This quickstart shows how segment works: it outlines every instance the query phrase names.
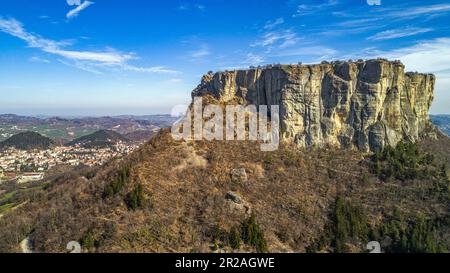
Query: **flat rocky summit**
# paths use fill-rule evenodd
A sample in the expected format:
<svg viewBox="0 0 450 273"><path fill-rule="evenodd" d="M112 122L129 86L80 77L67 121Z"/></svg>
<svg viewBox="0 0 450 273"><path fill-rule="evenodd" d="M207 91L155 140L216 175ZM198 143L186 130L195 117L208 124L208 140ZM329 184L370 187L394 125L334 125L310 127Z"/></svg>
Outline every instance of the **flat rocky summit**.
<svg viewBox="0 0 450 273"><path fill-rule="evenodd" d="M401 140L417 141L429 125L429 110L433 100L435 81L435 76L430 74L406 73L405 67L401 62L382 59L324 63L313 65L274 65L243 70L209 73L203 77L201 84L193 92L193 96L211 95L223 102L233 101L237 98L247 104L262 105L280 105L281 137L285 142L293 142L302 147L319 146L330 146L357 149L363 151L377 151L388 145L395 146Z"/></svg>

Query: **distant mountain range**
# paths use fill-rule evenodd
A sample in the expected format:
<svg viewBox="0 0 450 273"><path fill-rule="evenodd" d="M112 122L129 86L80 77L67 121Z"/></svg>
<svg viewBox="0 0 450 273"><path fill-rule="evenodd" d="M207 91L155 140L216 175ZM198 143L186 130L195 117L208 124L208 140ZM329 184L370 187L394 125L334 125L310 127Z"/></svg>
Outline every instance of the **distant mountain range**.
<svg viewBox="0 0 450 273"><path fill-rule="evenodd" d="M432 115L430 117L434 124L443 132L450 136L450 115Z"/></svg>
<svg viewBox="0 0 450 273"><path fill-rule="evenodd" d="M45 150L55 146L62 145L61 143L57 143L51 139L35 132L24 132L15 135L0 143L0 150L11 148L15 148L21 150ZM111 147L121 142L126 143L136 141L131 140L116 132L111 130L101 130L91 134L81 137L69 142L63 144L68 147L78 146L86 149L94 148L102 148ZM145 136L135 137L140 139L146 137L150 140L151 136L143 133ZM139 134L137 133L133 135Z"/></svg>
<svg viewBox="0 0 450 273"><path fill-rule="evenodd" d="M85 148L101 148L110 147L120 142L127 142L131 141L120 134L111 130L101 130L92 134L78 138L66 144L66 146L77 146Z"/></svg>
<svg viewBox="0 0 450 273"><path fill-rule="evenodd" d="M15 135L0 143L0 149L11 148L15 148L21 150L32 150L36 149L41 150L45 150L55 145L55 142L49 138L43 136L38 133L32 132L24 132Z"/></svg>
<svg viewBox="0 0 450 273"><path fill-rule="evenodd" d="M168 115L129 116L105 117L62 118L58 117L30 117L8 114L4 115L0 115L0 142L8 138L19 133L30 131L36 132L53 140L59 143L64 143L91 134L100 130L111 130L119 133L123 135L129 134L138 131L144 131L156 133L162 128L170 127L176 119ZM132 139L138 141L143 141L148 139L143 139Z"/></svg>

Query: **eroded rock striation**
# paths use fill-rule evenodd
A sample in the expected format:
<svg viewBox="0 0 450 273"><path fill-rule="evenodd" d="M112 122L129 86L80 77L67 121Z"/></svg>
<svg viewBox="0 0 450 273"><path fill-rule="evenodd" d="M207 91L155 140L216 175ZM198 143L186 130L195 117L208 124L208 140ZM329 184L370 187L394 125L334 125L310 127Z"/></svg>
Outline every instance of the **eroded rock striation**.
<svg viewBox="0 0 450 273"><path fill-rule="evenodd" d="M193 92L193 96L211 95L225 103L238 98L247 104L262 105L280 105L281 139L287 142L293 142L303 147L318 146L329 146L358 149L362 151L376 151L387 145L395 146L402 139L417 141L429 124L429 110L433 101L435 76L430 74L405 73L405 67L400 61L376 60L323 63L315 65L278 65L245 70L210 73L204 76L201 83Z"/></svg>

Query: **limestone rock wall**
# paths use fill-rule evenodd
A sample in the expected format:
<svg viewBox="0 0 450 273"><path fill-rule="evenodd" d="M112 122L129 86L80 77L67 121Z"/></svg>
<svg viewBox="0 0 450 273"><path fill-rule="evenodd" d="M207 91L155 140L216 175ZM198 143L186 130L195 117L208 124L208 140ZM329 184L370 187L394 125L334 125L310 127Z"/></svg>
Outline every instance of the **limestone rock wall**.
<svg viewBox="0 0 450 273"><path fill-rule="evenodd" d="M363 151L375 151L387 145L395 146L402 139L416 141L429 123L428 113L433 99L435 76L430 74L406 73L404 65L398 61L392 62L382 59L364 61L323 63L316 65L279 65L238 71L211 73L204 76L201 83L193 92L193 96L211 95L223 102L231 101L237 97L243 98L247 104L264 105L280 105L281 139L288 142L294 142L302 147L317 146L329 146L353 148Z"/></svg>

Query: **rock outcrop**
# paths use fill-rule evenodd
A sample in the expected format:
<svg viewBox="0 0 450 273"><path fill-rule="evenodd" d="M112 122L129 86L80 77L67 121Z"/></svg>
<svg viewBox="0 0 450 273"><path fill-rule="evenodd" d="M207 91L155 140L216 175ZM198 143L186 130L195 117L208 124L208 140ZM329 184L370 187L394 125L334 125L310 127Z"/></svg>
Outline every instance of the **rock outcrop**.
<svg viewBox="0 0 450 273"><path fill-rule="evenodd" d="M428 113L433 100L435 76L430 74L405 73L405 67L400 61L377 60L324 63L315 65L278 65L246 70L211 73L204 76L201 83L193 92L193 96L211 95L225 103L238 98L247 104L262 105L280 105L281 135L283 141L295 143L302 147L319 146L327 146L354 148L363 151L376 151L387 145L395 146L402 138L414 141L418 139L430 122Z"/></svg>

